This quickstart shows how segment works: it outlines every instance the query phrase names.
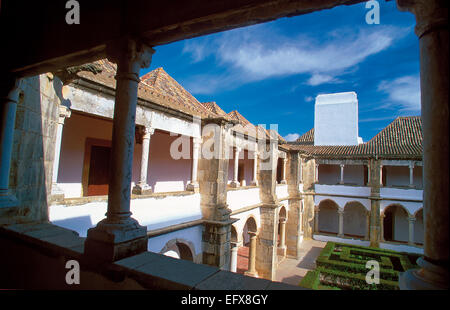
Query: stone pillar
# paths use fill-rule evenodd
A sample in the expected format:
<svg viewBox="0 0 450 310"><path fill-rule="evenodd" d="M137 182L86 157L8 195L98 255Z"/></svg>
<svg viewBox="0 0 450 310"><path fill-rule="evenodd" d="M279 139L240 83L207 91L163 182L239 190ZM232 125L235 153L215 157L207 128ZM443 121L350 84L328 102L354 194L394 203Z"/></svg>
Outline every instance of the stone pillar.
<svg viewBox="0 0 450 310"><path fill-rule="evenodd" d="M380 161L375 159L371 159L369 164L370 170L370 175L369 184L371 192L369 197L371 202L370 217L370 231L369 235L370 239L370 247L379 247L380 237L382 236L382 232L380 235L381 226L380 228L380 200L381 202L380 194L381 180L382 174L381 176L382 167Z"/></svg>
<svg viewBox="0 0 450 310"><path fill-rule="evenodd" d="M300 190L301 179L300 175L301 167L301 158L299 152L295 151L290 151L286 154L289 158L287 169L287 179L289 198L288 202L289 206L288 211L287 210L289 219L286 224L286 254L288 257L299 258L301 254L301 243L303 239L302 220L302 194Z"/></svg>
<svg viewBox="0 0 450 310"><path fill-rule="evenodd" d="M233 172L234 172L233 176L233 180L230 184L230 186L236 188L240 186L240 184L238 180L238 172L239 158L239 154L241 149L238 147L237 146L234 150L234 167Z"/></svg>
<svg viewBox="0 0 450 310"><path fill-rule="evenodd" d="M342 238L344 237L343 230L343 220L344 210L340 210L339 208L338 212L339 220L338 237Z"/></svg>
<svg viewBox="0 0 450 310"><path fill-rule="evenodd" d="M202 144L198 167L198 177L202 217L205 221L203 228L202 240L203 252L203 263L209 265L218 267L222 269L228 269L230 266L230 255L231 225L235 220L230 218L231 211L227 205L227 188L229 159L227 155L227 150L229 147L227 140L230 134L226 127L228 124L228 120L221 118L214 118L212 119L202 119Z"/></svg>
<svg viewBox="0 0 450 310"><path fill-rule="evenodd" d="M197 137L193 138L193 157L192 166L191 181L187 186L187 190L197 192L199 191L198 176L197 178L198 170L198 166L199 154L201 143L201 138L195 138Z"/></svg>
<svg viewBox="0 0 450 310"><path fill-rule="evenodd" d="M232 272L236 272L237 270L237 261L239 245L238 243L231 242L231 250L230 267L230 271Z"/></svg>
<svg viewBox="0 0 450 310"><path fill-rule="evenodd" d="M152 188L148 184L148 163L149 159L150 141L151 137L154 133L154 128L146 127L141 127L142 143L141 163L140 176L140 180L138 184L133 188L133 193L141 195L144 194L148 194L152 193Z"/></svg>
<svg viewBox="0 0 450 310"><path fill-rule="evenodd" d="M339 183L342 184L344 184L344 166L345 166L344 164L340 164L340 179Z"/></svg>
<svg viewBox="0 0 450 310"><path fill-rule="evenodd" d="M414 215L410 215L412 216L408 216L409 230L409 235L408 244L410 245L414 245L414 226L416 219Z"/></svg>
<svg viewBox="0 0 450 310"><path fill-rule="evenodd" d="M423 185L424 243L424 257L418 260L421 270L409 270L399 277L399 285L401 289L448 289L449 257L449 160L449 139L445 136L449 131L449 63L448 0L397 0L397 4L400 10L406 10L412 12L416 18L416 26L415 31L419 39L420 57L421 99L421 110L423 134Z"/></svg>
<svg viewBox="0 0 450 310"><path fill-rule="evenodd" d="M12 150L13 143L17 104L19 97L20 86L21 80L11 76L2 78L1 92L0 115L1 124L0 133L0 208L14 207L18 205L18 201L14 194L10 192L9 184Z"/></svg>
<svg viewBox="0 0 450 310"><path fill-rule="evenodd" d="M366 215L366 228L365 233L364 240L367 241L369 240L370 230L370 212L367 212Z"/></svg>
<svg viewBox="0 0 450 310"><path fill-rule="evenodd" d="M252 186L258 186L257 174L258 162L258 152L256 151L254 152L253 169L253 179L251 183Z"/></svg>
<svg viewBox="0 0 450 310"><path fill-rule="evenodd" d="M107 46L107 54L111 61L117 63L116 83L111 156L111 169L112 173L109 181L108 204L106 218L99 222L97 226L88 230L84 253L88 259L100 263L107 261L114 261L143 252L147 250L147 228L140 225L135 219L131 218L130 205L132 169L135 132L135 123L137 100L137 93L140 69L149 66L154 50L140 42L130 39L122 39Z"/></svg>
<svg viewBox="0 0 450 310"><path fill-rule="evenodd" d="M409 165L409 185L410 187L414 187L414 178L413 174L414 168L414 162L411 162Z"/></svg>
<svg viewBox="0 0 450 310"><path fill-rule="evenodd" d="M281 179L280 184L287 184L286 177L286 170L287 158L283 158L282 161L283 165L282 170L282 181Z"/></svg>
<svg viewBox="0 0 450 310"><path fill-rule="evenodd" d="M60 200L64 199L64 194L63 190L59 188L57 182L59 167L60 156L62 137L64 123L65 119L70 117L71 111L67 107L63 106L59 106L59 114L57 128L55 146L54 155L53 168L52 181L52 185L51 192L52 200Z"/></svg>
<svg viewBox="0 0 450 310"><path fill-rule="evenodd" d="M256 270L256 250L257 236L256 232L248 232L250 236L249 256L248 263L248 271L245 272L245 275L256 277L258 276L258 274Z"/></svg>
<svg viewBox="0 0 450 310"><path fill-rule="evenodd" d="M314 232L319 233L319 206L315 206L314 209Z"/></svg>

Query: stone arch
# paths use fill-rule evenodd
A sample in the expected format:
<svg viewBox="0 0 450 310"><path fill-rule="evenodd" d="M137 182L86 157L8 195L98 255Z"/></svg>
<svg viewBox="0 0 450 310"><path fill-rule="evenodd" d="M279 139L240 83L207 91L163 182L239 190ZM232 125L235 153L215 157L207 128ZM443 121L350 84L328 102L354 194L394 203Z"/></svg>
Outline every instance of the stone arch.
<svg viewBox="0 0 450 310"><path fill-rule="evenodd" d="M422 245L424 244L424 223L423 218L424 220L423 213L423 208L419 208L414 214L415 218L414 227L414 243Z"/></svg>
<svg viewBox="0 0 450 310"><path fill-rule="evenodd" d="M407 209L402 205L398 203L394 203L387 206L383 209L381 213L381 217L383 221L383 237L385 241L408 242L409 238L409 224L408 217L411 216Z"/></svg>
<svg viewBox="0 0 450 310"><path fill-rule="evenodd" d="M252 214L249 216L248 216L246 220L243 228L242 235L243 245L248 244L248 243L250 239L249 234L249 232L256 233L257 233L258 229L256 221Z"/></svg>
<svg viewBox="0 0 450 310"><path fill-rule="evenodd" d="M344 235L352 236L353 237L364 238L367 232L367 218L368 212L364 205L357 201L351 201L346 203L344 207L343 220L343 231Z"/></svg>
<svg viewBox="0 0 450 310"><path fill-rule="evenodd" d="M319 232L338 234L339 230L339 217L338 212L340 209L338 204L334 201L330 199L325 199L320 202L318 206L319 224L318 228Z"/></svg>
<svg viewBox="0 0 450 310"><path fill-rule="evenodd" d="M169 240L159 253L161 254L175 258L187 260L195 262L197 261L195 254L195 247L193 243L187 240L180 238Z"/></svg>
<svg viewBox="0 0 450 310"><path fill-rule="evenodd" d="M231 234L230 241L234 243L238 243L239 241L239 239L237 231L235 226L233 225L231 225Z"/></svg>
<svg viewBox="0 0 450 310"><path fill-rule="evenodd" d="M282 219L283 218L287 220L287 211L285 206L283 204L280 208L279 213L279 219Z"/></svg>

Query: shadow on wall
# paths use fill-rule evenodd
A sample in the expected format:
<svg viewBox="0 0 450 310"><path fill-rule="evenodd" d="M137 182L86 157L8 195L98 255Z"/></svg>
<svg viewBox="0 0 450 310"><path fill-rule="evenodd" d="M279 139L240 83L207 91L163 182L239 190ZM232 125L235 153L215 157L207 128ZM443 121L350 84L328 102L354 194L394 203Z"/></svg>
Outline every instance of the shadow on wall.
<svg viewBox="0 0 450 310"><path fill-rule="evenodd" d="M48 206L47 197L50 193L52 180L51 176L54 153L54 143L56 135L56 122L58 115L58 100L54 92L52 79L44 75L23 79L21 87L22 89L17 106L11 163L10 178L10 189L16 196L19 202L19 206L13 209L1 210L0 217L7 216L11 221L15 216L24 217L28 220L35 220L39 221L48 219Z"/></svg>

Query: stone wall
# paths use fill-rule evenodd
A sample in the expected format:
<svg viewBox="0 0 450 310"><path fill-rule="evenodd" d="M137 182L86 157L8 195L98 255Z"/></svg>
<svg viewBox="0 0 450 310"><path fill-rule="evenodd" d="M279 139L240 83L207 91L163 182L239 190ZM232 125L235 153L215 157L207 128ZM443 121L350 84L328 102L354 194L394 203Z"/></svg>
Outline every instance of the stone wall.
<svg viewBox="0 0 450 310"><path fill-rule="evenodd" d="M51 189L55 142L58 117L62 95L61 91L62 85L61 81L50 74L31 77L22 80L21 89L22 89L17 106L10 175L10 188L12 193L16 195L20 205L16 208L4 209L0 211L0 219L1 223L10 222L43 221L48 220L48 202Z"/></svg>

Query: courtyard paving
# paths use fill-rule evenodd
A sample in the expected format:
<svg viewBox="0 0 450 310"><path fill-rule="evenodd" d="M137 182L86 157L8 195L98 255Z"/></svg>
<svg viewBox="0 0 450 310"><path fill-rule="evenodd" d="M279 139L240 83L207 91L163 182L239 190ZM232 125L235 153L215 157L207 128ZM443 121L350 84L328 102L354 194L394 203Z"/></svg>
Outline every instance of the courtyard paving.
<svg viewBox="0 0 450 310"><path fill-rule="evenodd" d="M326 242L315 240L306 240L302 242L300 251L300 255L299 259L285 258L279 265L277 269L276 274L275 281L281 282L293 285L298 285L303 277L305 276L308 271L313 270L316 266L315 261L319 255L321 251L326 244Z"/></svg>

